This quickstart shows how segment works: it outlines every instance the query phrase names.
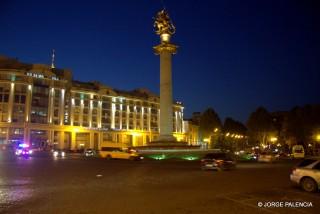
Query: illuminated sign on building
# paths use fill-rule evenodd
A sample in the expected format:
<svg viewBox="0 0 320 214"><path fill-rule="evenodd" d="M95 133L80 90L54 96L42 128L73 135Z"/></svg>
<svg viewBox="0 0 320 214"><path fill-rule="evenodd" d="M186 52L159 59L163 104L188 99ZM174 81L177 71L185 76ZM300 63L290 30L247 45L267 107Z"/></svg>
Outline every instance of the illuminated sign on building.
<svg viewBox="0 0 320 214"><path fill-rule="evenodd" d="M27 76L29 76L39 78L44 78L44 75L43 74L39 74L35 73L27 72Z"/></svg>
<svg viewBox="0 0 320 214"><path fill-rule="evenodd" d="M31 77L40 78L44 78L46 77L42 74L35 73L29 72L27 72L26 75ZM59 80L59 78L55 76L52 76L51 79L54 80Z"/></svg>

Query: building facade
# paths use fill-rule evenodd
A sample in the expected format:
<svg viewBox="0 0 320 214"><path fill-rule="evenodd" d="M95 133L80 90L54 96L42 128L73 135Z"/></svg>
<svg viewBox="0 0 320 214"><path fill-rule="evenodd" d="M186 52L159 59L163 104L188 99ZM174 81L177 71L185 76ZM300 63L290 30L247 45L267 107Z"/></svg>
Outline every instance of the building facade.
<svg viewBox="0 0 320 214"><path fill-rule="evenodd" d="M198 125L190 119L188 120L184 120L184 129L186 136L186 141L187 141L189 145L198 145L202 144L200 142L201 140L199 134L199 125Z"/></svg>
<svg viewBox="0 0 320 214"><path fill-rule="evenodd" d="M0 144L13 144L21 141L32 144L33 147L48 148L52 147L64 149L77 150L87 148L98 149L102 146L132 147L145 145L149 142L156 140L159 134L159 120L160 112L159 97L145 89L139 89L132 91L125 91L117 90L97 82L82 82L73 80L71 71L64 69L57 69L46 65L22 63L14 59L0 57ZM178 141L187 141L183 120L183 108L182 103L173 103L173 125L174 135Z"/></svg>

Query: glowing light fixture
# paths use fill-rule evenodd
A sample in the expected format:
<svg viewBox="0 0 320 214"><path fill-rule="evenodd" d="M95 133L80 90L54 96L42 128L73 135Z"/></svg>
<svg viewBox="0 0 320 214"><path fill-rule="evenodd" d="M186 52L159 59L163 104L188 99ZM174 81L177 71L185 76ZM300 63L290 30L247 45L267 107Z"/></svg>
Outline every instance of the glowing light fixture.
<svg viewBox="0 0 320 214"><path fill-rule="evenodd" d="M199 157L195 156L187 155L189 156L183 156L182 159L190 161L199 159Z"/></svg>
<svg viewBox="0 0 320 214"><path fill-rule="evenodd" d="M277 137L271 137L270 140L272 142L276 142L278 140Z"/></svg>
<svg viewBox="0 0 320 214"><path fill-rule="evenodd" d="M155 155L149 156L152 158L156 160L161 160L166 159L166 155L162 154L160 155Z"/></svg>
<svg viewBox="0 0 320 214"><path fill-rule="evenodd" d="M81 130L78 128L73 128L74 133L75 132L79 132Z"/></svg>
<svg viewBox="0 0 320 214"><path fill-rule="evenodd" d="M132 136L142 136L142 134L138 132L133 131L132 134Z"/></svg>

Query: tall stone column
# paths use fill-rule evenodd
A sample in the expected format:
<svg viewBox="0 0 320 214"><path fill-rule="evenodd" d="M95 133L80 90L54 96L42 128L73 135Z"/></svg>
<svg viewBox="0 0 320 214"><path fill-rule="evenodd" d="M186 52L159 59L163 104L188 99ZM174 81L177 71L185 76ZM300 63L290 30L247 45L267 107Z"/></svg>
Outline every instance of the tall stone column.
<svg viewBox="0 0 320 214"><path fill-rule="evenodd" d="M15 83L11 82L10 87L10 91L8 103L8 122L11 123L12 121L13 108L14 104L14 95L15 95L14 91L15 87Z"/></svg>
<svg viewBox="0 0 320 214"><path fill-rule="evenodd" d="M162 10L156 14L154 25L155 29L155 33L160 36L161 43L153 48L155 53L160 56L160 128L160 133L158 141L172 142L177 140L173 136L173 108L172 103L173 99L172 94L172 63L171 61L172 55L176 53L178 47L170 42L170 38L175 32L175 28L171 21L167 11Z"/></svg>
<svg viewBox="0 0 320 214"><path fill-rule="evenodd" d="M76 150L77 149L76 138L76 133L77 132L73 131L71 133L71 150Z"/></svg>
<svg viewBox="0 0 320 214"><path fill-rule="evenodd" d="M172 134L173 130L173 110L172 103L173 99L172 94L172 63L171 59L173 54L177 52L177 46L170 43L163 43L153 48L156 54L160 56L160 135L158 141L176 141Z"/></svg>
<svg viewBox="0 0 320 214"><path fill-rule="evenodd" d="M65 103L65 89L61 89L61 94L59 106L59 124L62 125L64 124L64 119Z"/></svg>

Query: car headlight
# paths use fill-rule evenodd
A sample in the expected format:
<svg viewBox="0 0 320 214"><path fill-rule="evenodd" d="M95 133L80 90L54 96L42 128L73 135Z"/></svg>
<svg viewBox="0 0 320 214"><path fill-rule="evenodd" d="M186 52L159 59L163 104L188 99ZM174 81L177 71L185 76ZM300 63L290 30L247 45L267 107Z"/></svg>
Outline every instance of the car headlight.
<svg viewBox="0 0 320 214"><path fill-rule="evenodd" d="M56 158L58 156L58 152L56 151L55 150L53 154Z"/></svg>
<svg viewBox="0 0 320 214"><path fill-rule="evenodd" d="M64 158L65 155L65 152L61 152L61 154Z"/></svg>

